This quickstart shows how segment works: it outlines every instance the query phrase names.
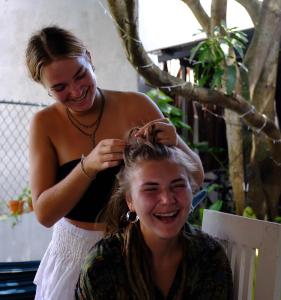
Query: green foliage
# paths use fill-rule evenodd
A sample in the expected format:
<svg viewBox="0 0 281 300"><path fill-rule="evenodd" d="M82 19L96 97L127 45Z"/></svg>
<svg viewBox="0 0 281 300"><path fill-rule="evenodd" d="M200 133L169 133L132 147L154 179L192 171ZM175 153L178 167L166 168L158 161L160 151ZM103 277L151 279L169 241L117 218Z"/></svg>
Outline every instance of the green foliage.
<svg viewBox="0 0 281 300"><path fill-rule="evenodd" d="M201 41L197 46L193 48L191 52L190 61L194 63L194 70L196 83L202 87L209 87L213 89L224 89L227 95L232 95L238 78L238 72L240 75L240 81L242 88L242 95L247 99L249 99L249 89L247 73L247 67L237 60L233 53L237 53L242 60L244 56L244 50L248 40L245 33L235 30L238 28L227 28L223 23L221 25L215 28L211 36L205 40Z"/></svg>
<svg viewBox="0 0 281 300"><path fill-rule="evenodd" d="M196 213L196 207L195 210L190 214L189 219L190 223L199 227L203 226L202 225L204 210L204 209L208 209L218 211L222 211L223 206L223 202L221 199L217 199L213 202L210 205L209 202L207 198L207 201L203 201L203 202L197 211ZM212 184L211 184L206 188L208 197L213 191L217 191L221 189L222 188L221 185L214 183Z"/></svg>
<svg viewBox="0 0 281 300"><path fill-rule="evenodd" d="M246 217L256 219L256 216L253 210L250 206L249 206L245 207L245 208L243 212L243 216Z"/></svg>
<svg viewBox="0 0 281 300"><path fill-rule="evenodd" d="M191 127L189 125L182 121L183 111L179 108L174 105L173 104L174 100L170 97L158 89L152 89L146 93L157 105L165 117L167 117L176 128L179 129L185 128L191 131Z"/></svg>
<svg viewBox="0 0 281 300"><path fill-rule="evenodd" d="M211 154L217 153L221 153L225 151L225 149L220 147L210 147L208 143L209 142L203 141L195 144L191 145L193 149L195 149L199 151L201 153L213 153Z"/></svg>
<svg viewBox="0 0 281 300"><path fill-rule="evenodd" d="M281 216L278 216L274 218L274 222L279 223L281 223Z"/></svg>
<svg viewBox="0 0 281 300"><path fill-rule="evenodd" d="M146 93L157 105L165 117L167 117L170 121L176 128L178 132L182 129L192 130L191 126L182 121L182 117L184 112L179 108L173 105L174 100L163 92L158 89L151 89ZM215 155L216 153L220 153L225 151L225 149L217 147L209 147L208 142L205 141L194 144L187 141L187 143L192 149L197 150L201 153L209 153L222 165L223 165Z"/></svg>
<svg viewBox="0 0 281 300"><path fill-rule="evenodd" d="M218 200L220 199L216 200L212 205L210 205L208 209L216 211L221 211L223 202L221 201L223 200Z"/></svg>
<svg viewBox="0 0 281 300"><path fill-rule="evenodd" d="M22 190L20 194L16 197L15 198L8 201L0 200L0 221L6 220L10 219L12 222L12 227L14 227L21 222L22 216L24 213L28 213L32 211L33 211L32 202L31 189L27 186L22 189ZM22 203L22 208L17 207L16 211L15 208L11 208L9 204L10 201L17 201Z"/></svg>
<svg viewBox="0 0 281 300"><path fill-rule="evenodd" d="M244 209L243 214L243 216L246 217L250 218L257 219L257 218L252 208L253 207L248 206ZM278 216L274 218L273 221L273 222L280 223L281 225L281 216Z"/></svg>
<svg viewBox="0 0 281 300"><path fill-rule="evenodd" d="M19 194L18 199L27 200L27 202L30 198L31 200L31 191L29 187L27 186L28 187L23 188L22 192Z"/></svg>

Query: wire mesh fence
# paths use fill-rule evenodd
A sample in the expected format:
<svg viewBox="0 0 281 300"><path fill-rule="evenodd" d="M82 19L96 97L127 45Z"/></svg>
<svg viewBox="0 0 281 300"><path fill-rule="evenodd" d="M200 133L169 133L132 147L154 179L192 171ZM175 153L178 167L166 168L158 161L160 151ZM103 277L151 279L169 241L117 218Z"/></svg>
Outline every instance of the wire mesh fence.
<svg viewBox="0 0 281 300"><path fill-rule="evenodd" d="M7 101L0 101L0 201L7 201L11 199L17 199L23 189L29 186L29 177L28 172L29 164L28 153L29 127L32 116L39 110L46 106L45 104L40 104L26 103Z"/></svg>

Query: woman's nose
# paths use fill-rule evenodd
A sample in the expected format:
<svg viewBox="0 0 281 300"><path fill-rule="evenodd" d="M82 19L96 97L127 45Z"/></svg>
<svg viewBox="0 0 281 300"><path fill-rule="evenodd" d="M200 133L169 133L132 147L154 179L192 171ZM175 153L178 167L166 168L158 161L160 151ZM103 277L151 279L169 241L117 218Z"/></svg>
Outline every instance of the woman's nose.
<svg viewBox="0 0 281 300"><path fill-rule="evenodd" d="M165 204L167 204L175 201L175 196L173 192L169 190L163 190L161 194L161 202Z"/></svg>
<svg viewBox="0 0 281 300"><path fill-rule="evenodd" d="M70 93L73 98L79 98L82 94L83 91L82 90L80 86L80 85L73 83L69 86L69 89Z"/></svg>

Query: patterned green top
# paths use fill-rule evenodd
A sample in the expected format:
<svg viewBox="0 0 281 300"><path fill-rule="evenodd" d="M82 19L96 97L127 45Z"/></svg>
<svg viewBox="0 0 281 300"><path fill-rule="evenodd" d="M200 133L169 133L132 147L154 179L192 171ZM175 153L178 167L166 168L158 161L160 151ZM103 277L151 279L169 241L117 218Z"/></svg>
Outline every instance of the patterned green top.
<svg viewBox="0 0 281 300"><path fill-rule="evenodd" d="M186 270L187 278L182 298L180 299L201 300L233 300L233 290L232 275L228 260L221 245L208 235L187 225L185 232L184 239L187 250L184 259L186 261L179 266L168 295L166 299L158 288L154 286L155 293L151 297L151 299L164 300L180 300L176 295L181 281L181 277L184 267ZM123 240L121 235L117 235L103 239L92 249L86 258L82 268L76 289L76 299L85 300L116 300L135 299L134 294L130 289L127 271L123 253Z"/></svg>

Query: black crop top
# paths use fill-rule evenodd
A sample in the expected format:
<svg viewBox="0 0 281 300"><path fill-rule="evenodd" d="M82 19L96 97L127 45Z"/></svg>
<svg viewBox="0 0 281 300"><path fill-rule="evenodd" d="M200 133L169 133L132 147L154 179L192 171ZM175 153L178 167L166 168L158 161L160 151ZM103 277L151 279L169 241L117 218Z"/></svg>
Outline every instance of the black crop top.
<svg viewBox="0 0 281 300"><path fill-rule="evenodd" d="M94 222L97 216L106 205L108 203L112 190L113 185L115 181L115 175L120 171L120 166L109 168L98 173L95 179L93 180L83 196L73 209L68 213L65 217L70 219L85 222ZM57 182L61 181L64 178L69 174L78 163L80 163L80 159L76 159L68 162L60 166L58 170Z"/></svg>

